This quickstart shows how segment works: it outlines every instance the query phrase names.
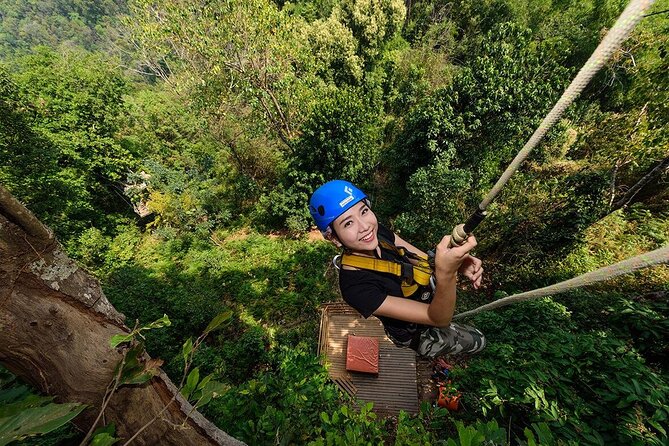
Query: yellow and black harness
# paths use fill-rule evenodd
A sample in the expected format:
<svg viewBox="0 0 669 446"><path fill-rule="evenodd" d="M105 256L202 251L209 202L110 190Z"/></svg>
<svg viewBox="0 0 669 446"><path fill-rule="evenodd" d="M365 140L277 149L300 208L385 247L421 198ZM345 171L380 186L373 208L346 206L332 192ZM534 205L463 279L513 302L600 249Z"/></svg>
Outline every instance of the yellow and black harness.
<svg viewBox="0 0 669 446"><path fill-rule="evenodd" d="M344 252L340 258L340 266L348 266L368 270L392 274L402 279L401 288L404 297L408 297L415 293L419 286L430 286L433 270L428 258L409 251L402 247L398 247L391 243L379 237L379 243L381 247L393 253L399 258L404 258L410 261L408 262L380 259L358 255L350 252Z"/></svg>

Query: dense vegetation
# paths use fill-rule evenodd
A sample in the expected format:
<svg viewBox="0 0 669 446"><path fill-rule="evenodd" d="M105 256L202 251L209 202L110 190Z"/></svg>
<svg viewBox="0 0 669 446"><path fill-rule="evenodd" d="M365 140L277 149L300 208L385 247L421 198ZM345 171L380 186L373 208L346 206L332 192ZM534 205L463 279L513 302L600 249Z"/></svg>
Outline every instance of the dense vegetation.
<svg viewBox="0 0 669 446"><path fill-rule="evenodd" d="M216 310L233 309L233 321L200 348L194 363L226 385L227 391L203 410L224 431L251 444L378 444L465 444L468 437L500 444L666 444L669 424L669 268L659 267L560 297L521 304L471 319L489 338L489 347L455 372L466 410L452 414L426 405L418 416L378 421L365 405L358 411L336 391L316 357L318 305L337 298L334 274L328 267L334 248L306 237L310 224L305 204L310 191L329 178L348 178L369 192L378 217L419 246L430 247L471 212L544 116L625 6L620 0L574 1L297 0L293 3L267 0L188 2L174 0L85 2L72 0L0 2L0 181L56 232L69 253L99 277L111 302L130 319L148 323L167 313L173 326L151 333L147 345L152 355L164 358L169 375L180 376L182 343L203 331ZM488 273L484 292L463 291L458 308L469 309L494 297L553 283L669 243L669 193L667 169L654 169L669 157L669 14L647 16L498 198L477 235ZM140 218L132 210L140 202L152 215ZM637 191L633 186L652 171L651 181ZM653 6L658 12L669 8L666 0Z"/></svg>

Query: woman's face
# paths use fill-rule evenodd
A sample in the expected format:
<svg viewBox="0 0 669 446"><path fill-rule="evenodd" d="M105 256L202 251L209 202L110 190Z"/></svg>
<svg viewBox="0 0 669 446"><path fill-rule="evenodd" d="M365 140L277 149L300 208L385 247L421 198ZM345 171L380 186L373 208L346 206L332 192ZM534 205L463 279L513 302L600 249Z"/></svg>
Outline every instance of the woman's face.
<svg viewBox="0 0 669 446"><path fill-rule="evenodd" d="M378 227L378 222L375 215L363 200L352 207L334 221L332 225L339 240L344 246L354 251L372 251L376 249L378 245L377 233Z"/></svg>

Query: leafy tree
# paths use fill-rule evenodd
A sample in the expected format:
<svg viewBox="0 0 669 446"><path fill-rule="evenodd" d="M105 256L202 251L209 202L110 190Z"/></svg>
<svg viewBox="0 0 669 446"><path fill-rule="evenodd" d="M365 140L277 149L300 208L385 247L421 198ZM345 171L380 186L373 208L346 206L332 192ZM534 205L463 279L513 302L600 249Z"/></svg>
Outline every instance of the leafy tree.
<svg viewBox="0 0 669 446"><path fill-rule="evenodd" d="M333 81L338 84L345 84L352 85L359 84L363 76L363 60L358 54L358 42L350 28L346 26L333 14L327 18L314 21L309 28L310 45L314 53L314 62L317 75L326 81Z"/></svg>
<svg viewBox="0 0 669 446"><path fill-rule="evenodd" d="M17 60L14 75L5 75L5 106L10 113L2 117L7 119L4 156L7 160L5 174L15 186L17 195L35 205L35 210L66 239L93 223L102 224L109 219L106 214L130 209L121 196L126 175L135 164L135 155L116 138L118 118L124 111L123 96L128 90L128 85L122 76L102 57L76 50L64 50L61 54L43 47L33 54ZM41 199L43 193L59 191L60 201Z"/></svg>
<svg viewBox="0 0 669 446"><path fill-rule="evenodd" d="M359 44L359 54L367 61L373 60L382 50L384 44L392 39L400 30L406 15L406 10L401 0L343 0L340 4L341 9L333 11L340 19L352 32Z"/></svg>
<svg viewBox="0 0 669 446"><path fill-rule="evenodd" d="M428 203L440 202L449 196L449 190L438 187L441 181L427 181L427 171L421 169L434 164L431 173L447 174L445 169L460 169L473 180L469 188L467 204L472 207L482 190L490 185L529 135L565 83L567 70L559 65L560 49L533 44L529 31L516 25L507 23L498 26L486 36L477 57L455 74L452 84L438 91L413 110L407 119L406 127L391 150L388 163L396 178L413 178L419 174L423 179L410 180L406 186L416 199ZM427 216L409 204L407 212L425 216L421 221L430 221L438 227L446 224L431 211ZM411 234L421 234L420 223L415 223ZM460 180L457 185L465 186ZM411 186L418 188L411 192Z"/></svg>
<svg viewBox="0 0 669 446"><path fill-rule="evenodd" d="M294 168L299 171L321 175L320 181L333 178L346 178L353 182L362 183L372 172L378 162L380 142L380 131L379 112L363 95L361 90L343 88L331 91L318 102L309 118L302 127L302 134L295 146Z"/></svg>
<svg viewBox="0 0 669 446"><path fill-rule="evenodd" d="M31 48L40 45L46 45L54 48L62 43L71 46L81 46L91 51L103 46L104 26L114 17L126 10L126 0L105 0L92 2L83 0L49 0L33 1L1 0L0 7L2 14L2 21L0 21L0 58L29 52Z"/></svg>
<svg viewBox="0 0 669 446"><path fill-rule="evenodd" d="M149 56L142 60L152 69L167 79L171 74L171 63L176 63L175 70L187 65L186 69L199 86L197 97L209 110L215 111L225 104L251 108L248 124L259 123L289 145L299 124L303 107L309 103L310 77L302 75L307 68L309 50L301 34L304 29L304 21L279 10L274 3L264 0L245 2L208 2L197 7L185 7L176 1L147 2L143 0L136 0L131 3L132 18L127 21L135 44Z"/></svg>

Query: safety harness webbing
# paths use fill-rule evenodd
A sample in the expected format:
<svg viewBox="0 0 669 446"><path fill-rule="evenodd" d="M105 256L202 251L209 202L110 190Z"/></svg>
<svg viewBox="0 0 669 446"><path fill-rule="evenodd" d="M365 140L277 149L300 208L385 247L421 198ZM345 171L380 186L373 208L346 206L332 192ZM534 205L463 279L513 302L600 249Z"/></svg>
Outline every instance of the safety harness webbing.
<svg viewBox="0 0 669 446"><path fill-rule="evenodd" d="M354 253L344 253L341 257L341 265L344 265L356 268L392 274L402 279L402 291L404 296L407 297L414 293L419 286L426 286L430 284L430 278L433 271L426 258L406 250L380 238L379 243L381 247L395 253L397 256L412 259L417 263L412 263L381 259L358 255Z"/></svg>

